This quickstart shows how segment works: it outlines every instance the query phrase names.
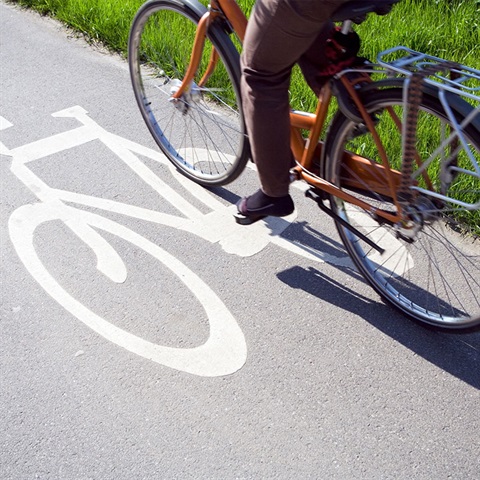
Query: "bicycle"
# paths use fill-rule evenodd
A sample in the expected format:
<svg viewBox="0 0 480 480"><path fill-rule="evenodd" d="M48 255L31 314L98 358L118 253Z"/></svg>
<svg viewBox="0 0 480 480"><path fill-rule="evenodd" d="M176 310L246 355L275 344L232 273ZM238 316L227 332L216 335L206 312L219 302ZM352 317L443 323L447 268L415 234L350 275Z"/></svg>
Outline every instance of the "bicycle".
<svg viewBox="0 0 480 480"><path fill-rule="evenodd" d="M396 47L379 54L376 63L366 62L333 70L321 93L315 113L291 111L291 145L297 164L292 171L292 179L305 181L310 187L306 192L335 222L341 239L349 255L366 280L385 301L422 324L452 331L469 331L480 327L480 248L477 229L467 233L462 220L480 209L480 71L402 47ZM205 187L224 185L234 180L242 173L249 158L249 149L241 110L239 52L248 20L234 0L212 0L208 8L194 0L150 0L139 9L132 24L129 40L129 66L134 93L142 115L153 137L165 155L186 177ZM348 36L353 23L361 23L369 13L386 14L398 0L379 0L372 2L348 2L335 12L331 19L342 23L341 32ZM334 97L339 106L332 120L326 121ZM172 29L182 31L183 40L171 39Z"/></svg>

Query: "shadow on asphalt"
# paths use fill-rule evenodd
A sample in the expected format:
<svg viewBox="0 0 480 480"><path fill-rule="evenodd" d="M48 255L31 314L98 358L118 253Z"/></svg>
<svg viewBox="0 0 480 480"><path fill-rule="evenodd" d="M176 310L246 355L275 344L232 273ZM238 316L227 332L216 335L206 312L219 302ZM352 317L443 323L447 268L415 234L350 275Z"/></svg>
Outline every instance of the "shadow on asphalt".
<svg viewBox="0 0 480 480"><path fill-rule="evenodd" d="M379 296L377 301L368 298L338 282L315 268L294 267L277 274L278 279L293 288L302 290L329 303L336 305L359 316L382 332L433 364L474 387L480 390L480 333L455 333L436 330L432 327L423 326L411 320L395 308L383 303ZM317 250L341 259L347 254L341 242L318 231L306 222L296 221L281 235L292 240L296 240L297 246L305 245L308 250ZM223 188L217 188L214 193L234 204L240 197ZM363 277L354 267L352 262L351 267L337 267L358 281L366 283Z"/></svg>
<svg viewBox="0 0 480 480"><path fill-rule="evenodd" d="M341 284L314 268L294 267L278 273L277 277L283 282L293 288L302 290L329 303L336 305L361 317L373 326L433 364L476 388L480 390L480 333L463 334L437 331L420 325L410 320L392 307L372 300ZM353 273L348 268L348 274Z"/></svg>
<svg viewBox="0 0 480 480"><path fill-rule="evenodd" d="M382 332L440 368L480 390L480 332L472 333L456 333L441 331L414 322L393 307L383 303L379 296L377 301L368 298L340 283L313 267L305 268L298 266L278 273L277 277L283 282L293 288L302 290L329 303L356 314ZM291 226L285 236L294 236L302 243L309 245L317 250L335 255L345 255L345 249L340 242L317 231L306 224L297 223ZM337 267L358 281L366 283L362 276L357 272L352 263L351 267Z"/></svg>

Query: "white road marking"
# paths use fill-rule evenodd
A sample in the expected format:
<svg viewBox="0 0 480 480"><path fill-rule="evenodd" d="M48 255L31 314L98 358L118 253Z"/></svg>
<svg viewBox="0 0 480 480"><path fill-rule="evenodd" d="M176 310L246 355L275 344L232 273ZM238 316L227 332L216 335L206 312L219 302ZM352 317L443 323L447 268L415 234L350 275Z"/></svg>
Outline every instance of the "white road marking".
<svg viewBox="0 0 480 480"><path fill-rule="evenodd" d="M108 132L95 122L82 107L77 106L52 114L58 118L76 118L82 126L11 149L0 143L0 152L12 157L11 171L38 197L41 203L19 207L11 216L9 223L10 236L20 258L36 281L65 309L103 337L130 351L164 365L197 375L212 376L231 374L243 366L248 355L244 335L233 316L218 297L196 274L166 251L124 226L102 216L67 206L64 202L74 203L121 214L134 218L172 227L194 234L212 243L219 243L225 252L241 256L252 256L273 243L291 252L318 262L326 261L338 265L350 264L348 257L339 258L330 256L284 239L280 235L296 218L296 211L286 218L269 218L247 227L236 224L233 218L234 205L226 207L203 188L182 176L161 153ZM171 270L190 290L204 307L210 326L210 336L204 344L192 349L175 348L154 344L116 326L94 313L64 290L42 263L35 250L33 239L35 230L40 223L61 219L97 255L97 269L114 282L121 283L127 280L127 270L121 257L97 229L103 230L126 240L147 252ZM142 180L180 212L180 216L170 215L123 203L50 187L28 168L29 163L95 140L100 140ZM212 212L205 215L164 182L140 160L139 154L169 167L172 176ZM0 116L0 130L10 128L12 124Z"/></svg>
<svg viewBox="0 0 480 480"><path fill-rule="evenodd" d="M247 355L247 350L244 335L233 316L216 294L192 271L172 255L135 232L117 223L98 215L87 212L82 212L56 202L21 206L11 216L9 222L10 235L18 255L30 273L49 295L68 311L90 328L108 340L134 353L163 365L199 376L218 376L232 374L244 365ZM126 240L147 252L159 261L178 277L199 301L205 310L209 321L210 329L210 336L203 345L187 349L168 347L152 343L116 326L93 312L69 294L46 269L36 253L33 240L35 230L41 223L61 219L67 224L74 222L96 227ZM101 255L107 259L112 252L110 247ZM96 245L97 249L105 246Z"/></svg>

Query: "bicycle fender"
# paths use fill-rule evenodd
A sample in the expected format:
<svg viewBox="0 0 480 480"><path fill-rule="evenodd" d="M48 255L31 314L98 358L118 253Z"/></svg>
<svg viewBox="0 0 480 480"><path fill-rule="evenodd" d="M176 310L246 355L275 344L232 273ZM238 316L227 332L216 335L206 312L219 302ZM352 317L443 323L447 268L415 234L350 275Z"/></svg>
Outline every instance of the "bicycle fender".
<svg viewBox="0 0 480 480"><path fill-rule="evenodd" d="M362 85L358 92L361 99L363 95L367 95L373 91L385 88L404 88L406 79L402 77L392 78L384 79ZM451 92L445 92L445 97L451 109L464 117L468 116L472 110L473 106L460 96ZM440 89L433 85L424 83L422 86L423 95L428 95L437 99L440 101L439 92ZM474 128L480 132L480 113L472 119L470 123ZM346 113L342 110L344 114Z"/></svg>
<svg viewBox="0 0 480 480"><path fill-rule="evenodd" d="M182 5L198 14L200 17L207 13L208 9L201 3L197 0L169 0L172 2ZM222 21L221 17L217 17L214 22L210 25L210 29L220 28L220 30L228 35L234 33L231 27L226 21ZM156 0L152 0L153 2L158 1Z"/></svg>
<svg viewBox="0 0 480 480"><path fill-rule="evenodd" d="M343 84L339 79L334 79L332 82L332 90L338 102L338 106L342 114L351 120L356 123L362 123L363 119L359 111L353 101L352 98Z"/></svg>
<svg viewBox="0 0 480 480"><path fill-rule="evenodd" d="M201 16L207 12L207 8L197 0L169 0L171 4L172 3L176 3L178 5L182 5L194 11L199 15ZM158 1L156 0L151 0L151 1L147 3L155 3Z"/></svg>
<svg viewBox="0 0 480 480"><path fill-rule="evenodd" d="M337 99L339 108L342 114L351 120L356 123L363 123L364 121L359 111L354 103L345 87L339 79L332 80L332 89ZM406 78L395 78L385 79L365 84L360 87L357 92L360 98L374 91L385 88L404 88ZM460 114L466 116L470 113L472 106L460 96L450 92L446 92L446 97L451 108ZM423 84L422 89L424 94L439 99L439 89L432 85L428 84ZM480 115L476 115L471 122L475 129L480 130Z"/></svg>
<svg viewBox="0 0 480 480"><path fill-rule="evenodd" d="M236 59L235 66L236 73L239 79L241 74L240 67L240 55L237 49L234 45L229 35L233 32L230 26L226 20L222 20L222 17L217 17L209 26L209 32L218 42L222 43L223 47L228 50L231 57ZM169 0L184 6L186 9L190 9L196 13L201 17L209 10L197 0ZM151 0L154 2L159 0Z"/></svg>

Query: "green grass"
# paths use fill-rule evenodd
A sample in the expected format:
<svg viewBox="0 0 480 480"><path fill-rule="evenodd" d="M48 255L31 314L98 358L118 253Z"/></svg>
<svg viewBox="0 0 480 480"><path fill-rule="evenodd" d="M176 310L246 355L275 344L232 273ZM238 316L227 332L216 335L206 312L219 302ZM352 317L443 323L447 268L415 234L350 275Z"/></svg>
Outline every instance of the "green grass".
<svg viewBox="0 0 480 480"><path fill-rule="evenodd" d="M143 2L142 0L128 0L124 1L118 0L9 0L13 3L32 8L42 13L56 18L75 30L84 34L93 42L100 42L115 52L126 53L129 29L135 13Z"/></svg>
<svg viewBox="0 0 480 480"><path fill-rule="evenodd" d="M397 45L404 45L410 48L465 64L480 69L480 0L402 0L387 16L370 15L366 22L355 28L362 39L362 55L374 61L378 52ZM13 2L33 8L44 14L55 17L84 35L93 42L99 42L114 51L126 56L129 29L136 12L143 2L142 0L18 0ZM293 108L304 110L312 110L317 100L302 80L300 72L297 68L292 76L291 95ZM169 28L170 42L180 45L185 37L185 32L171 24ZM466 216L469 222L477 232L480 228L480 210ZM248 15L255 0L237 0L241 7ZM206 5L207 0L200 0ZM478 195L476 188L473 195ZM425 140L429 136L425 132Z"/></svg>
<svg viewBox="0 0 480 480"><path fill-rule="evenodd" d="M375 15L370 15L367 21L356 28L363 40L363 49L362 54L373 59L378 51L398 44L439 56L445 56L452 60L463 62L480 69L480 2L476 0L402 0L389 15L380 17ZM73 28L85 34L93 40L103 42L116 52L126 53L129 28L136 12L143 0L10 0L15 3L33 8L44 14L52 15ZM237 0L244 11L249 12L255 0ZM181 34L172 30L172 35Z"/></svg>
<svg viewBox="0 0 480 480"><path fill-rule="evenodd" d="M458 62L480 69L480 0L402 0L387 16L370 15L366 22L356 28L362 39L362 55L374 61L379 51L398 45L404 45L410 48ZM9 0L15 3L33 8L44 14L54 16L74 29L84 34L92 41L102 43L113 51L126 55L129 30L135 13L143 2L142 0ZM291 88L292 106L298 109L309 110L315 107L315 98L302 80L299 71L294 71ZM254 0L238 0L239 5L248 14L254 4ZM170 33L173 41L181 42L183 32L171 28ZM207 0L200 1L207 5Z"/></svg>

